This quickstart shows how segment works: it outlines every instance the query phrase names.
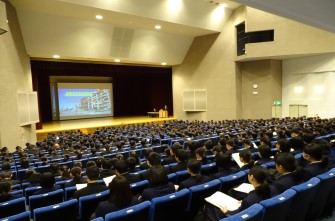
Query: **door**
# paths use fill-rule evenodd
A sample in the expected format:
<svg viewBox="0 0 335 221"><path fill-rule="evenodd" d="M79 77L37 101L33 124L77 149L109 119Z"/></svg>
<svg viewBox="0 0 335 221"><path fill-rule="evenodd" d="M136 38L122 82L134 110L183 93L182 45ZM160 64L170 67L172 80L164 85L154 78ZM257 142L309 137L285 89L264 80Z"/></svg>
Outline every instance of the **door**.
<svg viewBox="0 0 335 221"><path fill-rule="evenodd" d="M299 117L306 116L307 118L308 112L308 105L289 105L289 117Z"/></svg>

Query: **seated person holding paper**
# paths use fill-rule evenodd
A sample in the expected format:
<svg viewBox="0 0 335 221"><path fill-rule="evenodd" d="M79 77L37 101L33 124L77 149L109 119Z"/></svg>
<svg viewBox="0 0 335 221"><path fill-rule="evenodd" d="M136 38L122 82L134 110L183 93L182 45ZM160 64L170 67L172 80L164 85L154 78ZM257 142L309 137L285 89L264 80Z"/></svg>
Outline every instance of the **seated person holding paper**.
<svg viewBox="0 0 335 221"><path fill-rule="evenodd" d="M86 181L82 176L82 169L79 167L73 167L70 172L72 177L72 180L70 182L66 183L65 182L65 187L76 186L74 185L78 184L86 183Z"/></svg>
<svg viewBox="0 0 335 221"><path fill-rule="evenodd" d="M327 157L323 157L323 152L322 147L321 145L312 143L304 147L303 152L303 158L308 161L308 165L306 165L304 169L305 175L304 173L304 178L306 181L310 179L315 176L319 175L326 172L328 169L328 163L329 161Z"/></svg>
<svg viewBox="0 0 335 221"><path fill-rule="evenodd" d="M164 167L159 165L160 166L153 166L149 169L151 170L149 180L150 187L146 189L144 189L142 194L139 199L143 201L150 200L156 197L163 196L175 192L175 188L173 184L174 183L169 182L166 170Z"/></svg>
<svg viewBox="0 0 335 221"><path fill-rule="evenodd" d="M95 217L103 217L108 213L117 211L121 209L129 207L139 203L138 199L134 196L132 195L129 183L125 177L121 176L116 176L109 185L109 195L108 200L99 203L99 204L95 211Z"/></svg>
<svg viewBox="0 0 335 221"><path fill-rule="evenodd" d="M232 156L226 153L220 153L215 156L216 167L217 166L218 168L218 172L215 174L211 175L212 180L213 179L217 179L221 177L229 175L235 173L237 170L233 168L232 167Z"/></svg>
<svg viewBox="0 0 335 221"><path fill-rule="evenodd" d="M109 188L105 185L102 185L97 182L100 174L99 171L99 169L100 168L92 166L94 167L89 167L86 169L87 183L87 187L85 187L81 189L74 192L73 198L77 198L78 199L83 196L94 194L107 190Z"/></svg>
<svg viewBox="0 0 335 221"><path fill-rule="evenodd" d="M205 183L210 181L211 180L209 177L202 175L201 174L201 161L195 160L190 160L188 163L188 169L187 167L188 172L191 176L185 180L180 183L179 186L178 190L184 189L185 188L189 188L193 186Z"/></svg>
<svg viewBox="0 0 335 221"><path fill-rule="evenodd" d="M206 210L208 213L212 213L216 219L217 220L219 220L227 216L235 214L247 208L256 203L258 203L262 201L271 197L271 190L268 184L267 183L267 173L265 168L258 166L256 166L249 170L248 179L254 188L254 190L250 191L247 195L241 202L241 206L237 209L232 211L228 210L229 206L229 205L221 207L220 208L209 205Z"/></svg>
<svg viewBox="0 0 335 221"><path fill-rule="evenodd" d="M271 189L273 190L273 194L279 194L292 187L292 186L300 184L303 180L304 172L302 168L298 167L297 166L296 160L294 156L290 153L280 153L276 155L275 159L276 169L279 175L279 176L271 185Z"/></svg>

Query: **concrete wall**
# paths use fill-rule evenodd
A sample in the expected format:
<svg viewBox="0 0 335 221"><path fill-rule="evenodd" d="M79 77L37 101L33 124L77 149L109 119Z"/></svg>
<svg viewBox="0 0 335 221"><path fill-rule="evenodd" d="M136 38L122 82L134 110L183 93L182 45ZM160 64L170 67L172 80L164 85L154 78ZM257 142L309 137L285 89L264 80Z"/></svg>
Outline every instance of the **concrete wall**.
<svg viewBox="0 0 335 221"><path fill-rule="evenodd" d="M6 1L6 7L8 23L8 32L0 36L0 74L1 78L0 83L0 147L7 146L11 151L15 150L15 146L19 145L23 145L27 142L36 143L36 134L35 125L20 127L19 124L19 116L17 102L17 91L32 91L32 81L30 67L30 60L28 55L27 55L18 20L15 8Z"/></svg>

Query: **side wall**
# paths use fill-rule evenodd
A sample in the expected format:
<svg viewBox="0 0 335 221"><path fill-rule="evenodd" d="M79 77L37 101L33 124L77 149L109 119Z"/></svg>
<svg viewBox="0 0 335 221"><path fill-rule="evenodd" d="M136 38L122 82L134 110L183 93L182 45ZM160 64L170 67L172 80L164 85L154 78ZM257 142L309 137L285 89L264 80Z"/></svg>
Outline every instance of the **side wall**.
<svg viewBox="0 0 335 221"><path fill-rule="evenodd" d="M20 27L15 8L6 1L3 1L6 3L6 7L9 30L8 32L0 36L0 77L1 75L0 85L0 147L7 146L11 152L15 150L15 146L19 145L23 145L27 142L36 143L36 134L35 125L31 125L22 127L19 126L19 116L17 104L17 91L32 91L32 83L30 67L30 59L27 54L21 32Z"/></svg>
<svg viewBox="0 0 335 221"><path fill-rule="evenodd" d="M289 105L291 104L308 105L308 116L312 117L318 115L323 118L328 118L335 117L335 104L334 100L335 90L334 84L335 80L335 53L330 54L314 56L285 60L283 62L283 94L282 92L283 100L283 117L289 116Z"/></svg>

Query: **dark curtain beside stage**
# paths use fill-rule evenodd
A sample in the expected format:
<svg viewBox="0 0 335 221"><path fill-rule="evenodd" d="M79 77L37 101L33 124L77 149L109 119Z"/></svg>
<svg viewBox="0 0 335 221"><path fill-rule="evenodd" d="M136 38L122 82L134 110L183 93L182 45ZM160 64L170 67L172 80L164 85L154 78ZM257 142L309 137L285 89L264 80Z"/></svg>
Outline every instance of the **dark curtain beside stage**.
<svg viewBox="0 0 335 221"><path fill-rule="evenodd" d="M38 92L40 118L43 122L52 121L51 100L50 91L49 76L90 76L113 77L113 83L114 111L114 116L141 116L146 115L148 111L153 111L154 108L159 109L163 109L166 104L168 108L169 116L173 115L172 79L172 68L164 67L155 67L133 66L101 64L42 61L32 60L31 65L33 84L33 90Z"/></svg>

